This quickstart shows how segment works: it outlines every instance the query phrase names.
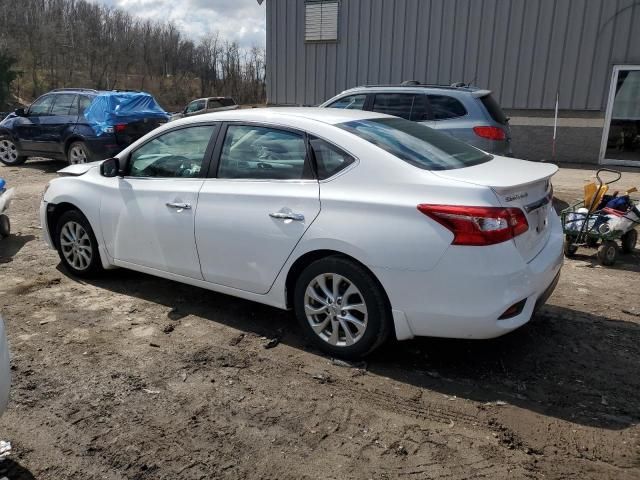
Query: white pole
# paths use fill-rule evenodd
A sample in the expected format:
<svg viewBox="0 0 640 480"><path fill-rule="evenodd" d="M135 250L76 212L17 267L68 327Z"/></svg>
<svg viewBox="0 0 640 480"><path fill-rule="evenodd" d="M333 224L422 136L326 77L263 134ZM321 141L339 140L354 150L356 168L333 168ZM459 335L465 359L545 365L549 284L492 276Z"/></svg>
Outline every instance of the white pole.
<svg viewBox="0 0 640 480"><path fill-rule="evenodd" d="M559 92L557 92L556 97L555 109L554 118L553 137L552 152L552 160L555 161L556 153L556 140L558 116L559 102Z"/></svg>

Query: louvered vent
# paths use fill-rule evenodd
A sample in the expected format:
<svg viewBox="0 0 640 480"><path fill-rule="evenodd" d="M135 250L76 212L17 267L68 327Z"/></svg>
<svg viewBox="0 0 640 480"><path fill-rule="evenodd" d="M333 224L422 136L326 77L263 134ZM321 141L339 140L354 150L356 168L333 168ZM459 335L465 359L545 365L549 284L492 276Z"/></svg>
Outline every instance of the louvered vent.
<svg viewBox="0 0 640 480"><path fill-rule="evenodd" d="M338 33L338 15L339 1L305 1L305 41L310 42L337 41Z"/></svg>

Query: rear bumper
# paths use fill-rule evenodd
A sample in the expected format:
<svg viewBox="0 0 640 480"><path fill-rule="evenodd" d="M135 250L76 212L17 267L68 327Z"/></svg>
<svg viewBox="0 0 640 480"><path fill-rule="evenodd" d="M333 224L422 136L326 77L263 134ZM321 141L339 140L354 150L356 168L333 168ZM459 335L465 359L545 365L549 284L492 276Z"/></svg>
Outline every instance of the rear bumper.
<svg viewBox="0 0 640 480"><path fill-rule="evenodd" d="M119 145L113 135L106 135L104 136L86 140L85 143L90 151L92 160L101 160L113 157L122 151L127 145Z"/></svg>
<svg viewBox="0 0 640 480"><path fill-rule="evenodd" d="M398 338L403 339L419 336L478 339L494 338L505 334L527 323L535 312L548 298L556 286L563 260L562 245L562 231L558 217L553 215L550 236L545 246L532 261L526 263L512 241L487 247L450 247L435 268L429 271L405 271L373 269L383 285L390 299ZM524 305L518 315L502 320L498 319L509 307L524 300Z"/></svg>

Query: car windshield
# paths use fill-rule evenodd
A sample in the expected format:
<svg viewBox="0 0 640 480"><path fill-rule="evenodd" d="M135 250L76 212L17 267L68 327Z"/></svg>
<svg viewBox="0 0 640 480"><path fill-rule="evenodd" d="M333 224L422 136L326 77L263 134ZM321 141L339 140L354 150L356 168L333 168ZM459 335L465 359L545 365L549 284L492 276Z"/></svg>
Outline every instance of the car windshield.
<svg viewBox="0 0 640 480"><path fill-rule="evenodd" d="M359 120L338 124L336 126L364 139L403 160L419 168L429 170L447 170L467 167L487 162L493 158L491 155L423 125L419 123L399 118L376 118L378 119Z"/></svg>

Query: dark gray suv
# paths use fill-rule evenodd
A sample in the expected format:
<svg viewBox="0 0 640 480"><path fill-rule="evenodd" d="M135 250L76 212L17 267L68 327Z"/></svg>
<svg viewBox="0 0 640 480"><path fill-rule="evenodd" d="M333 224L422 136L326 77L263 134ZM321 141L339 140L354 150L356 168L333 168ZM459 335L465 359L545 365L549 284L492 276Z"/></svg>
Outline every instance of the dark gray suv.
<svg viewBox="0 0 640 480"><path fill-rule="evenodd" d="M492 96L490 91L462 84L455 84L451 86L425 85L411 80L400 85L370 85L353 88L343 92L320 105L322 107L368 110L392 115L419 122L433 128L449 134L458 139L490 153L507 156L512 156L511 134L507 118L499 105Z"/></svg>

